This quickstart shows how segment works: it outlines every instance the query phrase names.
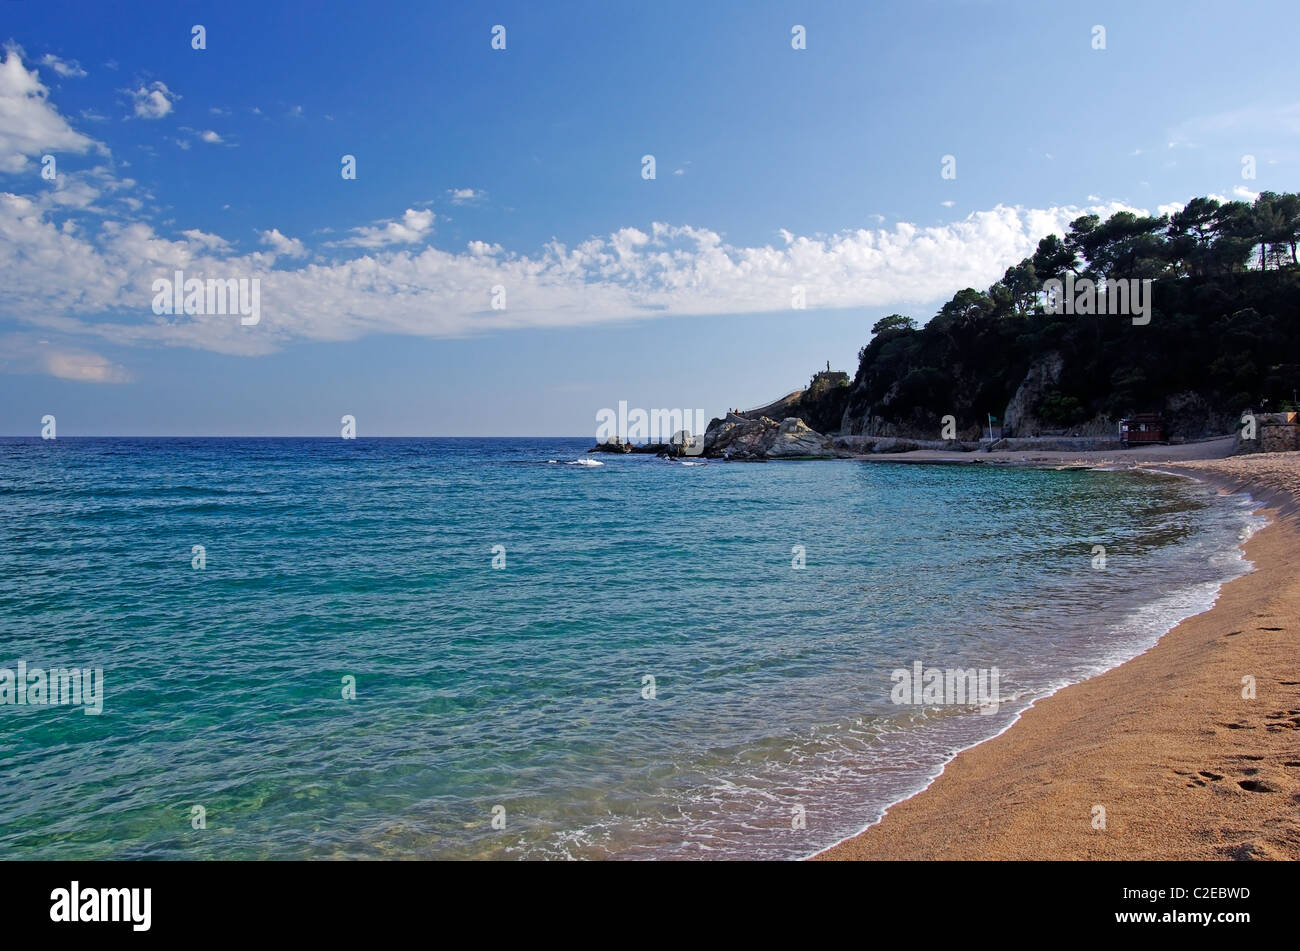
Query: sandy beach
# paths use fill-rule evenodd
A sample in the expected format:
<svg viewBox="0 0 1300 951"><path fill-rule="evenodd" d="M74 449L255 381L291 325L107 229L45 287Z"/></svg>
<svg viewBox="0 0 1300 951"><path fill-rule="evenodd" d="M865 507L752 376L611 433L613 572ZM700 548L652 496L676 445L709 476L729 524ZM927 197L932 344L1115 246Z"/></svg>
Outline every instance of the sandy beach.
<svg viewBox="0 0 1300 951"><path fill-rule="evenodd" d="M1110 453L980 454L982 461L1006 464L1138 466L1195 476L1228 491L1246 490L1266 505L1272 521L1248 541L1244 551L1256 570L1224 586L1213 609L1180 623L1146 653L1097 677L1069 687L1035 704L1006 732L957 756L927 789L890 809L879 823L816 857L825 860L882 859L1300 859L1300 578L1296 571L1300 542L1300 452L1229 457L1231 438L1207 443ZM1244 698L1243 678L1253 678L1254 699ZM970 461L920 458L890 461Z"/></svg>

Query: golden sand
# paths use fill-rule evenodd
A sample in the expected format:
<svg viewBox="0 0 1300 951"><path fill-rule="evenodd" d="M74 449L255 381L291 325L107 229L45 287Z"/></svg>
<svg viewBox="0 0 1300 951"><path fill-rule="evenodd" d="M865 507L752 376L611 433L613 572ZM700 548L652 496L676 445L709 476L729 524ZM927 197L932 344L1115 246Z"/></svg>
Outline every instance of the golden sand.
<svg viewBox="0 0 1300 951"><path fill-rule="evenodd" d="M925 791L891 808L881 822L817 857L828 859L1300 859L1300 567L1300 452L1199 460L1161 455L1145 459L1162 470L1183 472L1230 489L1246 489L1270 506L1271 523L1248 540L1244 551L1256 570L1225 585L1213 609L1180 623L1146 653L1099 676L1064 689L1032 706L1006 733L960 754ZM1254 699L1245 698L1243 678L1254 678Z"/></svg>

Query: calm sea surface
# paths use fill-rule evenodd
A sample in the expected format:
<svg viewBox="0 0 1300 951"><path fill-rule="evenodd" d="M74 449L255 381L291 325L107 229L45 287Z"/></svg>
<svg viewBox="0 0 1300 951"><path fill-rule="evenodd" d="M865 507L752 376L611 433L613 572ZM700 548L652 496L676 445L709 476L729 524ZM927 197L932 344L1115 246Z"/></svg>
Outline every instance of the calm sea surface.
<svg viewBox="0 0 1300 951"><path fill-rule="evenodd" d="M0 668L102 667L103 714L68 707L0 705L0 858L589 858L806 856L863 828L889 804L923 787L955 752L1006 728L1030 701L1139 653L1181 618L1208 608L1220 583L1247 570L1235 546L1258 521L1248 502L1181 479L1118 473L856 463L682 464L645 457L584 456L589 439L57 439L0 440ZM918 662L938 668L998 668L1002 706L990 716L967 704L893 704L891 672ZM207 828L193 829L193 806L204 807ZM1094 545L1106 546L1105 569L1094 568ZM192 567L194 545L205 546L204 568ZM806 568L791 567L801 545Z"/></svg>

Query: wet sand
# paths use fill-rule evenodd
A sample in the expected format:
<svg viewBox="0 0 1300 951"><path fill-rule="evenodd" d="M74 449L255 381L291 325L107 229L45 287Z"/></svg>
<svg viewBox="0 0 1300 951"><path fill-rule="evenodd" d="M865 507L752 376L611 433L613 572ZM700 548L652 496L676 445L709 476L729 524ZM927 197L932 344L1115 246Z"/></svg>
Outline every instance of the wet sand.
<svg viewBox="0 0 1300 951"><path fill-rule="evenodd" d="M1231 456L1235 446L1235 436L1226 436L1187 444L1146 446L1117 450L1073 451L1051 450L1009 450L968 452L945 450L915 450L910 452L853 455L856 460L886 463L930 463L1109 467L1123 468L1195 460L1216 460Z"/></svg>
<svg viewBox="0 0 1300 951"><path fill-rule="evenodd" d="M1232 491L1246 490L1269 506L1270 523L1249 540L1244 551L1256 570L1225 585L1213 609L1180 623L1147 652L1114 669L1038 702L1003 734L960 754L926 790L891 808L879 824L819 855L816 859L1300 859L1300 529L1300 452L1196 459L1193 445L1092 454L1031 454L1070 457L1004 461L1013 464L1137 465L1195 476ZM1202 456L1226 456L1218 443L1199 444ZM1243 697L1246 677L1253 678L1254 700Z"/></svg>

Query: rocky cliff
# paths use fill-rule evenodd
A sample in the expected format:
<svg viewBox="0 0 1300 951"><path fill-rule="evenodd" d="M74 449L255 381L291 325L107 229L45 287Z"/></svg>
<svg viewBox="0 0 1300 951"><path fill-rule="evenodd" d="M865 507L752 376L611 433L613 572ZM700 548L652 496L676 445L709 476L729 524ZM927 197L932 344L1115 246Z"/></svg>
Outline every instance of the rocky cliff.
<svg viewBox="0 0 1300 951"><path fill-rule="evenodd" d="M739 413L743 418L756 419L766 417L773 420L782 420L793 417L801 420L810 428L818 432L831 433L838 430L850 394L850 380L847 372L826 370L815 373L806 389L794 391L769 404Z"/></svg>

